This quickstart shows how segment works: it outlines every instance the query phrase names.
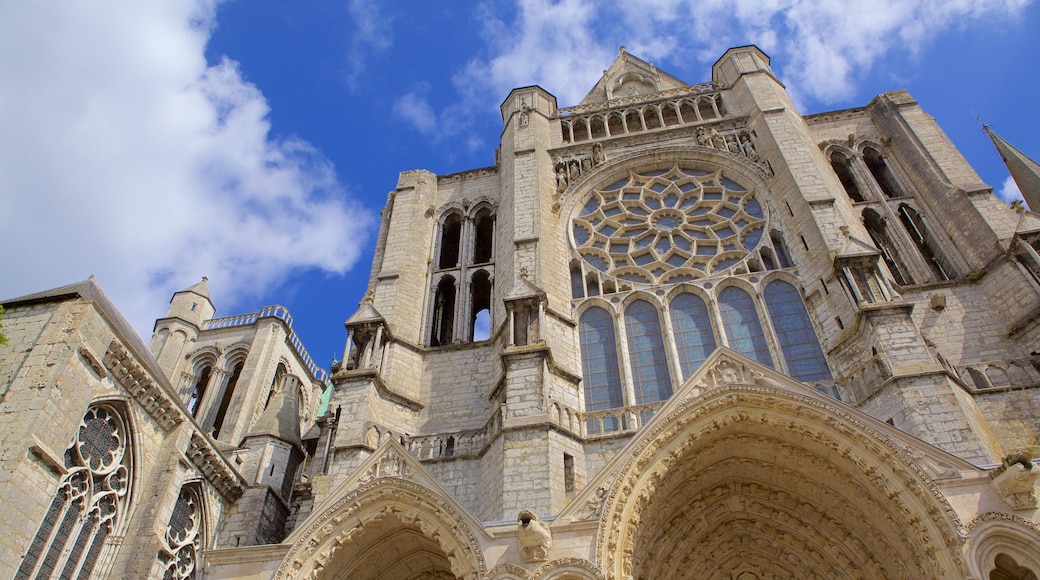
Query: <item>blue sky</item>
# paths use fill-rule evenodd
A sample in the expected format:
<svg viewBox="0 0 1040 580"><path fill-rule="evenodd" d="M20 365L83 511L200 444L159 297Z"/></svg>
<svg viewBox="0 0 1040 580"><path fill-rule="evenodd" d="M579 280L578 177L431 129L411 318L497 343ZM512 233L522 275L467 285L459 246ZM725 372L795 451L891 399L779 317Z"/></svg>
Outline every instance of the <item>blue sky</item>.
<svg viewBox="0 0 1040 580"><path fill-rule="evenodd" d="M491 165L501 126L498 107L511 88L539 83L565 106L576 104L616 56L619 45L688 83L710 81L710 66L727 47L755 43L765 50L804 114L861 106L882 91L906 88L931 113L988 184L1008 198L1007 172L975 121L977 116L1034 159L1040 159L1037 105L1040 101L1040 6L1033 0L602 0L493 0L482 2L203 0L106 1L94 3L43 0L7 3L0 8L0 222L6 251L0 254L0 297L14 297L96 276L145 339L173 293L207 276L220 315L254 311L275 302L291 309L297 330L315 359L324 365L343 349L343 322L355 309L367 282L378 214L400 171L420 168L445 173Z"/></svg>

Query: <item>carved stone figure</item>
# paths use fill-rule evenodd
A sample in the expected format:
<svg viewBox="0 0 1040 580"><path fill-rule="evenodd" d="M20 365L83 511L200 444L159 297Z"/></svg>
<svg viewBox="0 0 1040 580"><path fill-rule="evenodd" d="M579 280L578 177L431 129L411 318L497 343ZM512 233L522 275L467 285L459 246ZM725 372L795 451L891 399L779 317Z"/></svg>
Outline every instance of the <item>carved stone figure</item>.
<svg viewBox="0 0 1040 580"><path fill-rule="evenodd" d="M744 154L746 156L753 161L757 161L759 157L757 151L752 143L748 134L744 132L740 138Z"/></svg>
<svg viewBox="0 0 1040 580"><path fill-rule="evenodd" d="M704 127L699 127L697 130L697 134L696 138L698 144L707 147L711 147L711 141Z"/></svg>
<svg viewBox="0 0 1040 580"><path fill-rule="evenodd" d="M715 148L723 151L727 150L726 142L724 137L718 133L716 129L712 129L711 134L711 139L712 143Z"/></svg>
<svg viewBox="0 0 1040 580"><path fill-rule="evenodd" d="M606 161L605 156L603 150L602 144L598 143L595 143L592 148L592 157L593 165L598 165Z"/></svg>
<svg viewBox="0 0 1040 580"><path fill-rule="evenodd" d="M540 562L548 560L550 550L552 546L551 532L547 526L538 520L537 516L529 510L523 510L518 514L517 537L522 559L526 562Z"/></svg>

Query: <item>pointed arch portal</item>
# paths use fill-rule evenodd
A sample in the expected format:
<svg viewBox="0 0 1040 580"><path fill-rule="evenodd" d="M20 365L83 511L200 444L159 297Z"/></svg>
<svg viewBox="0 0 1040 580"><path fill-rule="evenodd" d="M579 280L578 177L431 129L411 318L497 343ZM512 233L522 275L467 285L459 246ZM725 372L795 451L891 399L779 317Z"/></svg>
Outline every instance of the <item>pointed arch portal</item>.
<svg viewBox="0 0 1040 580"><path fill-rule="evenodd" d="M485 577L487 570L481 549L470 527L457 511L434 492L414 482L391 477L383 477L363 485L335 502L311 523L296 540L275 575L275 579L314 578L336 580L440 580L457 579L475 580Z"/></svg>
<svg viewBox="0 0 1040 580"><path fill-rule="evenodd" d="M966 577L965 563L956 546L963 544L962 525L936 487L903 451L853 413L806 393L774 387L768 369L725 359L706 372L697 387L678 394L676 404L653 422L622 465L602 507L595 554L607 577L613 579L852 578L921 578Z"/></svg>

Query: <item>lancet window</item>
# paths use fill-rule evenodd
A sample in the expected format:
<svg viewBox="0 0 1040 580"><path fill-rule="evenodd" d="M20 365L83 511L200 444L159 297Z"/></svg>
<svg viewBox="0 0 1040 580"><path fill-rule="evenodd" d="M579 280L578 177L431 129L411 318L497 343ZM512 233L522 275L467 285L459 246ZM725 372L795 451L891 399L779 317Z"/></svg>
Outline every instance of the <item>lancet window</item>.
<svg viewBox="0 0 1040 580"><path fill-rule="evenodd" d="M726 333L730 348L768 366L773 365L768 346L753 300L747 292L735 286L728 286L719 295L719 309L723 327Z"/></svg>
<svg viewBox="0 0 1040 580"><path fill-rule="evenodd" d="M198 554L202 547L204 523L204 514L202 496L197 486L189 485L183 487L174 506L162 541L162 545L157 557L164 580L183 580L196 577Z"/></svg>
<svg viewBox="0 0 1040 580"><path fill-rule="evenodd" d="M467 215L457 208L446 212L440 222L436 259L430 261L436 265L431 278L427 342L428 346L444 346L457 342L481 341L490 338L493 324L492 315L493 278L495 215L492 207L483 202L472 208Z"/></svg>
<svg viewBox="0 0 1040 580"><path fill-rule="evenodd" d="M922 215L906 203L901 203L898 209L900 220L909 236L916 246L937 281L949 280L954 271L939 249L925 224Z"/></svg>
<svg viewBox="0 0 1040 580"><path fill-rule="evenodd" d="M627 335L630 367L635 396L635 404L639 405L667 399L671 394L670 380L662 336L661 326L656 308L644 300L636 300L625 309L625 328Z"/></svg>
<svg viewBox="0 0 1040 580"><path fill-rule="evenodd" d="M131 433L123 413L115 405L99 404L90 408L81 420L75 439L65 453L65 467L67 471L14 577L18 579L39 578L85 578L94 577L101 552L108 537L116 533L128 509L132 489L133 459Z"/></svg>
<svg viewBox="0 0 1040 580"><path fill-rule="evenodd" d="M894 198L903 197L904 193L892 173L881 154L875 149L871 147L867 147L863 149L863 159L876 183L887 198Z"/></svg>
<svg viewBox="0 0 1040 580"><path fill-rule="evenodd" d="M586 410L591 411L609 409L623 406L623 399L613 318L607 310L597 307L591 307L580 316L579 327L586 406Z"/></svg>
<svg viewBox="0 0 1040 580"><path fill-rule="evenodd" d="M243 370L244 366L244 360L238 362L233 366L230 377L224 389L220 404L214 419L212 431L215 437L219 437L227 415L234 394L235 388Z"/></svg>
<svg viewBox="0 0 1040 580"><path fill-rule="evenodd" d="M193 417L197 416L200 407L210 380L212 367L206 364L199 372L197 379L190 393L188 401L186 405L188 411Z"/></svg>
<svg viewBox="0 0 1040 580"><path fill-rule="evenodd" d="M716 344L711 317L704 301L696 295L688 292L677 295L671 302L670 315L682 374L684 378L691 376L716 348Z"/></svg>
<svg viewBox="0 0 1040 580"><path fill-rule="evenodd" d="M840 153L835 152L830 155L831 165L850 199L855 202L861 202L866 201L859 189L851 170L849 159Z"/></svg>
<svg viewBox="0 0 1040 580"><path fill-rule="evenodd" d="M798 290L792 285L781 280L775 280L765 287L764 296L771 323L773 327L790 376L800 381L811 381L828 380L832 378L819 342Z"/></svg>

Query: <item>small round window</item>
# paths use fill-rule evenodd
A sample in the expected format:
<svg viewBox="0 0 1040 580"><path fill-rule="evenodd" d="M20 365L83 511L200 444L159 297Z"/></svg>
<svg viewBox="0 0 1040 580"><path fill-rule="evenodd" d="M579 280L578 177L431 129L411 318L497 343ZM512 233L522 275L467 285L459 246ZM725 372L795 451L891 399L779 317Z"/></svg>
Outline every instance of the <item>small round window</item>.
<svg viewBox="0 0 1040 580"><path fill-rule="evenodd" d="M670 169L633 173L594 191L572 221L573 244L587 264L618 279L647 284L675 283L726 272L741 262L761 243L766 226L763 208L748 189L723 176L721 171L711 172L674 166Z"/></svg>

